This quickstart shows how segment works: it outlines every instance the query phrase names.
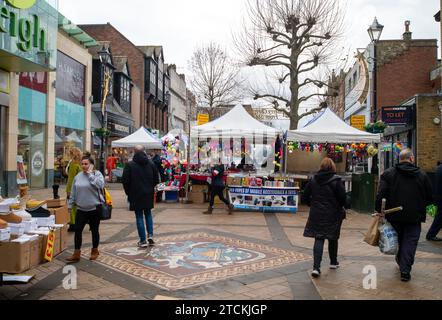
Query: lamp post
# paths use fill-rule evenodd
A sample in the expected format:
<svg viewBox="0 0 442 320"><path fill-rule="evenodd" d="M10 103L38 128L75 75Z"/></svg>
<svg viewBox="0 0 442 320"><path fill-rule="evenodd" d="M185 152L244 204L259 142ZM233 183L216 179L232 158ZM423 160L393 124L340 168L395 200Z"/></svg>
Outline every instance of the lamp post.
<svg viewBox="0 0 442 320"><path fill-rule="evenodd" d="M373 45L374 53L373 61L374 65L373 80L373 101L372 105L374 110L372 110L372 122L377 122L378 115L377 92L377 45L383 32L384 26L379 23L376 16L372 24L369 28L368 31L371 41Z"/></svg>
<svg viewBox="0 0 442 320"><path fill-rule="evenodd" d="M101 50L98 53L101 65L101 83L102 95L101 100L102 98L101 113L101 123L102 127L101 134L100 162L99 168L104 177L105 177L105 143L107 128L107 106L106 106L108 90L109 82L109 75L106 69L106 65L110 57L110 53L108 49L103 46Z"/></svg>

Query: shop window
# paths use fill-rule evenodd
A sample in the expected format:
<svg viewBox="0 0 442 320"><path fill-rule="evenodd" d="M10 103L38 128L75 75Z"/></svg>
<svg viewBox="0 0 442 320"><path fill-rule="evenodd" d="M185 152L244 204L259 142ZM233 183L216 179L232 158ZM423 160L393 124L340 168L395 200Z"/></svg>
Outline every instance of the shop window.
<svg viewBox="0 0 442 320"><path fill-rule="evenodd" d="M56 127L55 134L55 155L54 178L57 183L61 183L66 182L67 177L66 172L66 167L70 160L69 154L70 150L74 148L78 148L83 151L85 150L85 135L84 131L77 130L66 128Z"/></svg>

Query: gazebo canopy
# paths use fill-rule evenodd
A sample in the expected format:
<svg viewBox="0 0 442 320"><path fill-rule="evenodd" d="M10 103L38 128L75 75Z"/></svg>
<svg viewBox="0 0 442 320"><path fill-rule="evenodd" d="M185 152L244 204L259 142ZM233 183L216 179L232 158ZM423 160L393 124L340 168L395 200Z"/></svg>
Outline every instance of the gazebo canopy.
<svg viewBox="0 0 442 320"><path fill-rule="evenodd" d="M112 142L112 147L123 148L133 148L139 145L143 146L147 149L153 150L154 149L162 149L162 145L161 141L154 136L145 128L141 127L138 131L127 137L117 141Z"/></svg>
<svg viewBox="0 0 442 320"><path fill-rule="evenodd" d="M207 138L217 137L234 138L252 138L255 136L266 136L275 138L279 131L271 127L265 125L254 118L245 110L243 106L238 105L222 117L204 125L193 127L191 135L192 137Z"/></svg>
<svg viewBox="0 0 442 320"><path fill-rule="evenodd" d="M334 112L327 108L320 116L303 128L295 131L288 131L287 137L288 141L294 142L317 143L340 143L344 144L357 143L380 143L381 139L380 134L372 134L362 131L350 126L337 116Z"/></svg>

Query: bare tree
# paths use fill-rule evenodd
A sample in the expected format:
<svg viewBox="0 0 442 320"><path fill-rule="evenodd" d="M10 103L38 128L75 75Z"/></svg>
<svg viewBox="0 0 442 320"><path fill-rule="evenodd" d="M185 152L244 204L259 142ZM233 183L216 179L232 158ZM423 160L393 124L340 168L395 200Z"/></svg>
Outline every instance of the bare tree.
<svg viewBox="0 0 442 320"><path fill-rule="evenodd" d="M239 35L235 36L235 45L248 66L260 66L276 68L278 86L286 86L289 90L272 90L267 87L263 90L253 89L255 100L262 99L269 99L276 110L283 112L291 119L290 129L297 129L300 120L304 117L320 111L326 107L325 99L330 93L337 94L335 90L329 90L328 83L328 76L331 72L330 66L341 52L334 49L343 29L343 9L340 0L248 0L248 22L244 21L244 29ZM318 100L317 104L311 109L301 114L301 106L314 99Z"/></svg>
<svg viewBox="0 0 442 320"><path fill-rule="evenodd" d="M241 85L239 65L235 64L231 58L227 54L218 44L212 42L200 48L195 51L190 62L190 68L192 72L191 84L193 92L196 96L199 107L208 107L211 109L215 107L230 104L240 99L240 89Z"/></svg>

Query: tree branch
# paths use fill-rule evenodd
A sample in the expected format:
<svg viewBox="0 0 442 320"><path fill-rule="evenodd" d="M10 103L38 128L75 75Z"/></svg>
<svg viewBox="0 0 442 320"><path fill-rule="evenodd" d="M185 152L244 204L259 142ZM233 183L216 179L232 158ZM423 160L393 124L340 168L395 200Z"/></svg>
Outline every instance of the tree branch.
<svg viewBox="0 0 442 320"><path fill-rule="evenodd" d="M323 110L327 108L328 107L326 103L324 103L319 106L320 107L315 108L308 112L301 115L300 114L300 119L302 119L310 115L314 114Z"/></svg>
<svg viewBox="0 0 442 320"><path fill-rule="evenodd" d="M259 95L261 94L255 94L254 100L256 100L266 98L274 98L274 99L288 103L291 102L287 99L276 95L268 94Z"/></svg>

